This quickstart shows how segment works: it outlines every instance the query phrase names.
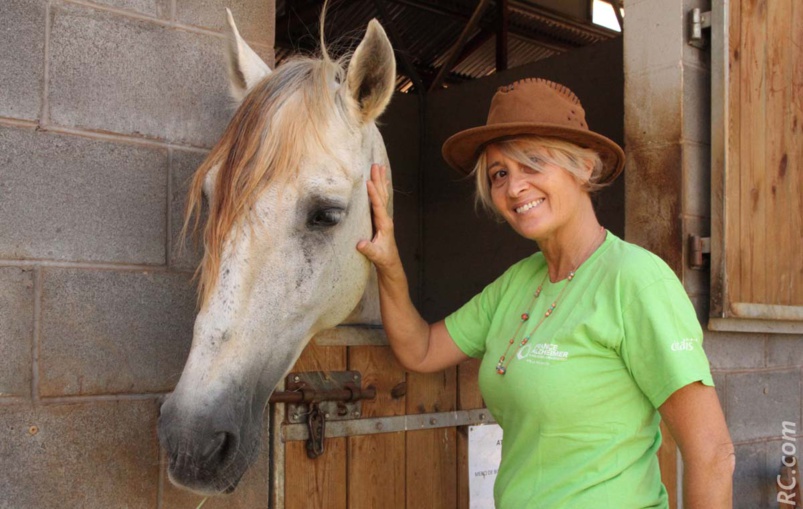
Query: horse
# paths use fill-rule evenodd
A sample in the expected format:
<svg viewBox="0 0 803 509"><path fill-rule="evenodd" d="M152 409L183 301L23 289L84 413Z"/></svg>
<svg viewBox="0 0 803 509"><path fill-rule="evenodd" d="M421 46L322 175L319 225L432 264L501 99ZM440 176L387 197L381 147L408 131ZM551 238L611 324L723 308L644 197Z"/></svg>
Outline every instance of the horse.
<svg viewBox="0 0 803 509"><path fill-rule="evenodd" d="M197 228L204 195L209 205L203 233L204 254L199 267L199 310L195 320L190 353L176 387L161 406L158 427L159 440L167 455L170 482L204 496L231 493L259 452L264 411L271 393L291 368L313 335L348 320L365 323L366 315L376 314L376 274L369 261L355 249L358 241L372 236L371 208L366 188L372 163L389 165L384 143L374 121L385 110L394 90L396 65L391 45L381 25L374 18L350 59L331 60L321 39L322 58L297 57L273 70L242 40L229 10L227 52L230 93L240 103L224 133L191 179L184 232Z"/></svg>

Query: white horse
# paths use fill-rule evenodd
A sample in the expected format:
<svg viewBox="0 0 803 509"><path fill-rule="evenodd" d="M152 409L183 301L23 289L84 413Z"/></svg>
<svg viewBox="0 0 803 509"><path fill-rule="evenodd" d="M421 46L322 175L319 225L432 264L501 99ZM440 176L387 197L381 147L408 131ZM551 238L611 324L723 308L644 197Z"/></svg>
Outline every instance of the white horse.
<svg viewBox="0 0 803 509"><path fill-rule="evenodd" d="M372 236L371 212L366 186L372 163L388 164L384 143L374 122L389 102L395 84L395 60L387 35L375 19L369 23L367 32L346 67L330 59L322 46L323 59L300 58L286 63L272 72L240 36L229 12L229 73L232 95L242 102L222 137L194 177L187 210L197 216L204 193L211 207L204 231L205 254L200 269L200 310L195 322L191 352L176 388L160 409L159 438L168 455L170 481L204 495L231 492L258 453L264 409L275 386L285 376L313 335L365 310L361 302L376 300L371 264L355 249L358 240Z"/></svg>

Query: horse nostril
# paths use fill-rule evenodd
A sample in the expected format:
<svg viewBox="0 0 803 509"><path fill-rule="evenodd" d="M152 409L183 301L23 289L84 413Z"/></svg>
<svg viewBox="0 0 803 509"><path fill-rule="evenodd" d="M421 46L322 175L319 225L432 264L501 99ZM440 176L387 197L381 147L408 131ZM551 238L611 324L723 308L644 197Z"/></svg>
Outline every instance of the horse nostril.
<svg viewBox="0 0 803 509"><path fill-rule="evenodd" d="M202 456L206 462L213 462L222 465L228 462L237 448L237 439L233 434L225 432L217 432L215 436L206 446L202 452Z"/></svg>

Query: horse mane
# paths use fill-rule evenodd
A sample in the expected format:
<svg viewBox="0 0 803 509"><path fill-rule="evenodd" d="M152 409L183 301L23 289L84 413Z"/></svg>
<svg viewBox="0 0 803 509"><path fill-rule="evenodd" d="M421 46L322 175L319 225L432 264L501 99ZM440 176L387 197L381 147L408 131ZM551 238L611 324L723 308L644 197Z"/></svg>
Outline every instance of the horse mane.
<svg viewBox="0 0 803 509"><path fill-rule="evenodd" d="M297 57L283 64L250 90L219 140L194 175L190 185L180 246L189 233L197 238L202 212L204 182L210 171L218 168L203 235L204 255L195 275L199 281L199 305L203 306L217 283L225 240L242 225L244 217L270 182L288 179L295 175L299 165L298 155L316 148L326 151L325 132L338 116L346 118L346 106L337 94L337 84L342 83L345 71L342 59L332 60L323 48L323 58Z"/></svg>

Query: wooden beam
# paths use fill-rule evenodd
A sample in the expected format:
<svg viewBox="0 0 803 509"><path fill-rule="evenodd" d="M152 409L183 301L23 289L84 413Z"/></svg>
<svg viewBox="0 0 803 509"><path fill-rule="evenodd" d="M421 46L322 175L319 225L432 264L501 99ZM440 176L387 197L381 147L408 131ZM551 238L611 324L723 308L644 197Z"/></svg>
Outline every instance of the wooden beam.
<svg viewBox="0 0 803 509"><path fill-rule="evenodd" d="M453 66L458 66L484 45L487 41L496 36L495 32L488 30L482 30L468 41L465 45L461 53L456 60Z"/></svg>
<svg viewBox="0 0 803 509"><path fill-rule="evenodd" d="M375 5L385 26L388 30L388 34L397 56L401 61L407 75L413 83L417 92L424 94L427 90L422 80L413 63L409 57L410 53L396 29L396 24L391 18L386 6L384 0L374 0Z"/></svg>
<svg viewBox="0 0 803 509"><path fill-rule="evenodd" d="M498 26L496 34L496 72L505 71L508 67L508 33L509 17L508 0L497 0L497 8Z"/></svg>
<svg viewBox="0 0 803 509"><path fill-rule="evenodd" d="M434 81L430 86L429 90L430 92L439 88L446 76L454 65L455 61L460 54L467 41L469 36L476 28L483 14L490 3L490 0L480 0L471 17L458 38L456 44L452 47L444 64L439 70Z"/></svg>
<svg viewBox="0 0 803 509"><path fill-rule="evenodd" d="M431 3L418 0L388 0L394 3L421 10L453 19L462 22L466 22L471 18L457 11L453 11L432 5Z"/></svg>

